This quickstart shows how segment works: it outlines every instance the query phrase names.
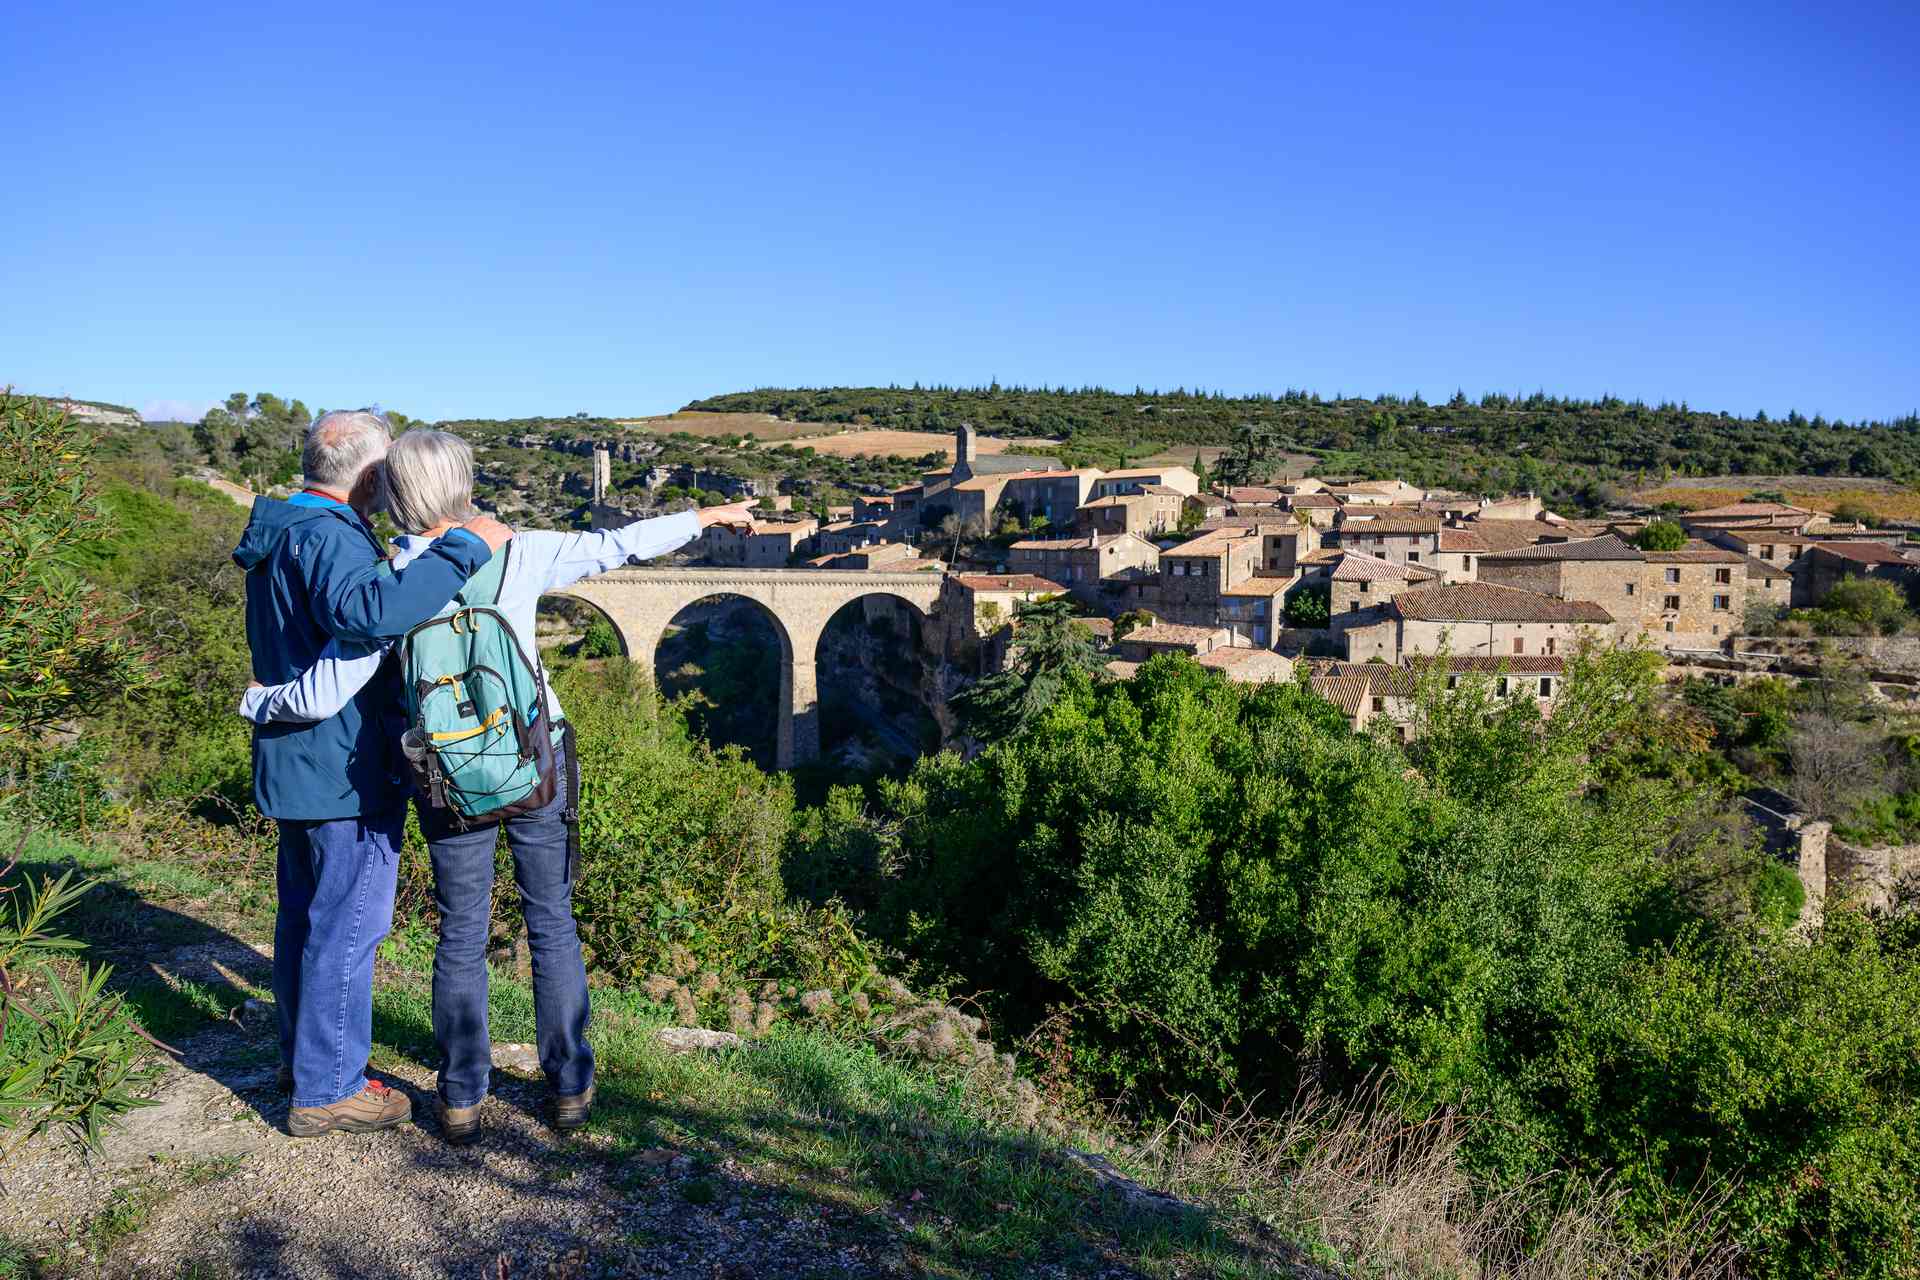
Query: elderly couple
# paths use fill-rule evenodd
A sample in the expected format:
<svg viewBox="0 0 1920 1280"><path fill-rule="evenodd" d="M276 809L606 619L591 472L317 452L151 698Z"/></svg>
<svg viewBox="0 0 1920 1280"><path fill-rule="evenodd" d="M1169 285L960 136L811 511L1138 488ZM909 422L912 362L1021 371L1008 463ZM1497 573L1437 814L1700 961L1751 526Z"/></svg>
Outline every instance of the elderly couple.
<svg viewBox="0 0 1920 1280"><path fill-rule="evenodd" d="M304 489L286 501L258 498L234 557L247 574L247 630L255 682L240 710L252 722L255 802L278 826L278 899L273 972L280 1035L282 1088L291 1093L290 1132L298 1137L389 1128L411 1118L409 1098L365 1075L372 1039L371 993L375 949L390 927L407 803L414 796L430 851L440 929L433 969L433 1023L440 1056L436 1111L449 1142L475 1138L490 1076L486 955L496 843L503 828L511 848L532 953L539 1057L553 1096L553 1122L564 1130L587 1123L594 1093L586 979L572 909L575 748L561 707L539 674L553 750L537 766L563 772L535 794L552 798L491 822L469 822L416 794L400 748L408 727L393 646L413 628L458 610L457 594L498 555L504 561L486 575L496 613L538 672L533 618L540 595L589 575L679 548L710 524L747 521L745 504L685 512L596 533L514 532L473 510L473 452L452 434L416 428L395 441L378 413L328 413L312 425L303 453ZM367 521L385 506L403 534L389 558Z"/></svg>

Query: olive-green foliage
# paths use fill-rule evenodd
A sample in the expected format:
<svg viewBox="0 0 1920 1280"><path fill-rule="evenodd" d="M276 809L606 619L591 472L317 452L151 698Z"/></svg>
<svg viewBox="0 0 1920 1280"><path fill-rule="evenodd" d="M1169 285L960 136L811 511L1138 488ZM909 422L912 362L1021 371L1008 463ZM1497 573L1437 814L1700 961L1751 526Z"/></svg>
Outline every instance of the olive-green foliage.
<svg viewBox="0 0 1920 1280"><path fill-rule="evenodd" d="M244 622L245 579L230 557L247 512L203 484L125 468L110 474L101 503L115 517L117 532L91 549L84 565L89 576L132 613L128 627L155 657L152 686L102 709L89 728L89 738L107 743L112 768L135 796L185 799L211 793L237 805L249 795L249 730L233 711L251 673Z"/></svg>
<svg viewBox="0 0 1920 1280"><path fill-rule="evenodd" d="M792 859L798 885L811 861L859 886L844 892L864 925L936 975L985 993L1002 1026L1019 1033L1058 1013L1068 1022L1074 1067L1097 1087L1142 1101L1191 1092L1286 1098L1309 1063L1316 1083L1350 1087L1382 1071L1409 1112L1461 1105L1477 1118L1468 1147L1483 1171L1500 1180L1619 1174L1628 1226L1654 1231L1695 1191L1725 1191L1736 1209L1727 1219L1759 1275L1896 1274L1917 1264L1915 1205L1894 1195L1915 1160L1913 1028L1920 1026L1920 972L1913 950L1821 942L1810 949L1782 931L1793 897L1773 871L1751 869L1742 912L1705 920L1691 881L1706 860L1675 840L1700 793L1690 774L1629 777L1605 762L1641 741L1662 706L1646 654L1579 654L1552 717L1543 724L1531 699L1499 700L1488 682L1423 678L1413 745L1351 732L1334 709L1297 686L1231 686L1184 659L1156 658L1128 683L1077 682L1026 730L967 762L945 755L880 788L876 813L840 791ZM1816 1051L1860 1070L1845 1090L1830 1066L1805 1083L1794 1072ZM1685 720L1669 750L1700 753L1712 729ZM1875 925L1836 920L1825 938L1871 938ZM1661 992L1672 984L1702 993L1684 1013ZM1760 978L1783 965L1804 976L1774 992ZM1820 1008L1822 983L1844 998Z"/></svg>
<svg viewBox="0 0 1920 1280"><path fill-rule="evenodd" d="M53 931L52 926L89 887L70 870L58 876L43 875L32 880L13 874L18 853L28 846L22 836L12 857L0 861L0 1072L0 1127L13 1135L0 1149L0 1161L23 1139L48 1128L61 1128L95 1148L106 1129L129 1111L146 1104L140 1091L157 1073L143 1057L137 1032L123 1010L121 998L104 990L110 970L85 966L62 967L55 962L82 949L78 942ZM14 831L0 828L13 844Z"/></svg>
<svg viewBox="0 0 1920 1280"><path fill-rule="evenodd" d="M1056 701L1075 677L1083 679L1103 665L1089 630L1074 621L1074 602L1063 596L1021 602L1014 607L1013 661L1008 669L977 681L951 700L966 733L978 740L993 741L1017 733Z"/></svg>
<svg viewBox="0 0 1920 1280"><path fill-rule="evenodd" d="M1688 538L1682 526L1672 520L1656 519L1651 521L1633 537L1633 541L1641 550L1660 552L1678 550L1685 546Z"/></svg>
<svg viewBox="0 0 1920 1280"><path fill-rule="evenodd" d="M111 525L96 503L89 456L92 441L71 420L44 400L12 396L0 390L0 746L23 738L110 702L146 679L145 657L127 640L120 612L75 571L77 558L91 542L111 533Z"/></svg>
<svg viewBox="0 0 1920 1280"><path fill-rule="evenodd" d="M1656 482L1677 474L1799 474L1910 477L1920 471L1920 419L1846 425L1791 413L1779 419L1700 411L1683 404L1496 393L1429 404L1417 396L1330 399L1302 390L1239 397L1190 389L1168 391L1002 387L769 388L716 396L688 405L690 409L774 413L787 419L946 431L967 420L988 435L1051 436L1066 440L1059 452L1076 464L1111 466L1170 449L1236 445L1250 433L1270 432L1278 447L1318 454L1323 473L1403 478L1426 487L1445 485L1484 494L1536 491L1555 508L1591 509L1608 505L1610 481Z"/></svg>
<svg viewBox="0 0 1920 1280"><path fill-rule="evenodd" d="M1288 625L1303 628L1325 628L1330 620L1330 590L1325 586L1299 588L1286 600L1285 617Z"/></svg>
<svg viewBox="0 0 1920 1280"><path fill-rule="evenodd" d="M575 731L581 762L580 830L583 866L575 891L576 914L593 966L629 983L658 972L711 971L727 979L770 978L836 986L869 973L873 954L837 911L788 904L779 860L793 810L791 787L783 777L761 773L738 749L714 750L690 734L678 710L658 697L642 670L615 659L601 673L577 667L559 673L555 684Z"/></svg>
<svg viewBox="0 0 1920 1280"><path fill-rule="evenodd" d="M1880 578L1850 576L1834 586L1816 611L1815 629L1822 634L1851 635L1894 635L1901 631L1912 618L1901 590L1892 583Z"/></svg>
<svg viewBox="0 0 1920 1280"><path fill-rule="evenodd" d="M581 643L581 656L588 658L609 658L622 655L622 648L618 635L611 623L603 619L596 619L588 627Z"/></svg>

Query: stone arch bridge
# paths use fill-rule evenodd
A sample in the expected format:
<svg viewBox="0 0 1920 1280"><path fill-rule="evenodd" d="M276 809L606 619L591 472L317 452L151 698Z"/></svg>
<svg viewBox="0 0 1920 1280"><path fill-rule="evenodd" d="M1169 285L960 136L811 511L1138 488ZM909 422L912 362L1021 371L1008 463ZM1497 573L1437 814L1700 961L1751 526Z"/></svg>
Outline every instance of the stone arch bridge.
<svg viewBox="0 0 1920 1280"><path fill-rule="evenodd" d="M780 716L777 740L777 766L787 768L816 759L820 748L816 662L818 644L830 620L845 605L875 595L894 597L916 608L924 624L934 615L941 591L942 574L931 572L884 572L772 569L655 569L625 568L588 578L550 594L580 599L602 611L618 632L629 656L649 667L670 622L678 612L708 597L731 595L754 601L771 617L782 648Z"/></svg>

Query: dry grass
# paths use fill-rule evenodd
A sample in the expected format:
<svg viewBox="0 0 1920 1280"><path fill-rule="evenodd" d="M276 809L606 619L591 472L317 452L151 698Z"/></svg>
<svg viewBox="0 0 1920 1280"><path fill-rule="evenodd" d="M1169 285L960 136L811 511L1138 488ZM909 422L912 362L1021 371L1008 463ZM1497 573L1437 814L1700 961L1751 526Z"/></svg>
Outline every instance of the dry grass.
<svg viewBox="0 0 1920 1280"><path fill-rule="evenodd" d="M950 460L955 452L952 434L859 427L831 431L819 423L785 421L768 414L685 411L652 417L618 420L621 426L658 434L681 432L701 438L719 439L749 436L762 441L808 447L830 456L888 456L914 458L935 452ZM977 440L980 454L1000 454L1014 449L1054 447L1062 442L1043 438L1015 439L982 436Z"/></svg>
<svg viewBox="0 0 1920 1280"><path fill-rule="evenodd" d="M790 441L819 431L819 424L788 422L764 413L727 413L696 411L682 411L671 414L642 418L617 420L619 425L658 434L681 432L700 438L734 438L747 434L759 440L775 442Z"/></svg>
<svg viewBox="0 0 1920 1280"><path fill-rule="evenodd" d="M1753 477L1736 487L1709 487L1678 482L1635 495L1651 506L1671 502L1690 512L1736 502L1758 491L1780 492L1788 503L1828 513L1844 502L1853 502L1884 519L1920 519L1920 493L1886 482L1852 479L1844 481L1803 477Z"/></svg>
<svg viewBox="0 0 1920 1280"><path fill-rule="evenodd" d="M1399 1115L1377 1087L1352 1100L1306 1091L1279 1117L1255 1116L1249 1107L1236 1112L1183 1111L1138 1152L1150 1180L1179 1196L1241 1214L1281 1237L1318 1242L1343 1274L1497 1280L1730 1280L1737 1275L1737 1253L1713 1227L1721 1197L1711 1194L1695 1197L1652 1245L1628 1243L1617 1227L1622 1192L1606 1185L1558 1193L1540 1184L1497 1189L1478 1182L1465 1168L1461 1151L1469 1119L1448 1110L1415 1122Z"/></svg>

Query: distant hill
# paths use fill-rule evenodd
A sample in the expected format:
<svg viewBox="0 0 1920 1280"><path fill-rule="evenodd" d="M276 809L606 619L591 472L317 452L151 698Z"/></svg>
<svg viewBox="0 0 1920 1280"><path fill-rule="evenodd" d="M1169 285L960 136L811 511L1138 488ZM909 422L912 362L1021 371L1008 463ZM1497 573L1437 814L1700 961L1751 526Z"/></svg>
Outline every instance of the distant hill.
<svg viewBox="0 0 1920 1280"><path fill-rule="evenodd" d="M1304 391L1245 398L1186 391L991 387L766 388L714 396L688 404L687 411L768 413L790 421L848 424L943 432L969 421L984 434L1058 437L1062 455L1075 464L1111 466L1168 450L1227 446L1251 426L1283 449L1318 455L1322 472L1383 478L1397 475L1419 484L1491 493L1532 490L1594 503L1612 489L1635 488L1680 476L1787 474L1888 479L1909 484L1920 478L1920 417L1854 425L1801 415L1744 417L1607 397L1596 400L1496 395L1430 404L1417 397L1328 400Z"/></svg>

